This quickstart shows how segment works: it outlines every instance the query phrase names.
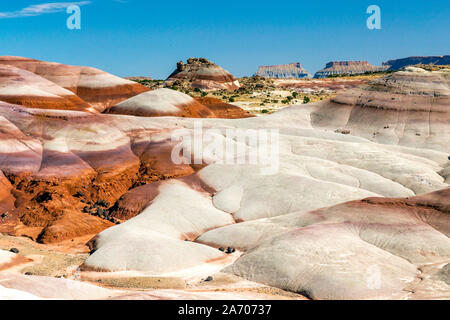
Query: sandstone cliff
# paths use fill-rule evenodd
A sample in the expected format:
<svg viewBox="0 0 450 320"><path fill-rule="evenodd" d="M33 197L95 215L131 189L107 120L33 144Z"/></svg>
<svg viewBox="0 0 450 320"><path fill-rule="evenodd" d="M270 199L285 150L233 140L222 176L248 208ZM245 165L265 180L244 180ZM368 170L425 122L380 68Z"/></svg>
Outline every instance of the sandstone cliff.
<svg viewBox="0 0 450 320"><path fill-rule="evenodd" d="M293 78L297 79L306 78L310 78L311 74L307 70L303 68L301 64L297 62L298 63L293 63L282 65L260 66L254 76L268 77L269 78Z"/></svg>
<svg viewBox="0 0 450 320"><path fill-rule="evenodd" d="M404 67L419 64L423 64L428 65L426 64L441 65L450 65L450 55L445 55L443 56L415 56L399 59L390 60L383 63L383 66L387 67L391 70L398 70Z"/></svg>
<svg viewBox="0 0 450 320"><path fill-rule="evenodd" d="M317 71L314 77L317 78L323 78L328 77L333 75L346 74L361 74L367 72L372 72L383 71L387 69L384 65L383 67L373 66L368 63L368 61L333 61L327 63L324 69Z"/></svg>

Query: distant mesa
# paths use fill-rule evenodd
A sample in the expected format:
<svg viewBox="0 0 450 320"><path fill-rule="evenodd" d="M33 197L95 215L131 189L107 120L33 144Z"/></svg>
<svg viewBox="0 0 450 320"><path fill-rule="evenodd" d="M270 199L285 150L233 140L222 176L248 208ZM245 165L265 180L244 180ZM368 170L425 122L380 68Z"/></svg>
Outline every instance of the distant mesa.
<svg viewBox="0 0 450 320"><path fill-rule="evenodd" d="M130 77L125 77L124 79L133 81L137 82L142 81L152 81L153 79L152 77L142 76L134 76Z"/></svg>
<svg viewBox="0 0 450 320"><path fill-rule="evenodd" d="M350 74L362 74L368 72L376 72L388 70L387 66L378 67L380 66L374 66L370 65L368 61L333 61L327 63L324 69L319 70L315 73L314 78L324 78L335 75Z"/></svg>
<svg viewBox="0 0 450 320"><path fill-rule="evenodd" d="M291 78L296 79L311 78L311 74L307 70L302 67L301 63L297 62L298 63L293 63L282 65L260 66L255 74L255 76L271 78L287 79Z"/></svg>
<svg viewBox="0 0 450 320"><path fill-rule="evenodd" d="M450 55L446 55L442 56L413 56L405 58L399 59L390 60L383 63L383 66L387 67L391 70L398 70L406 66L410 66L419 64L430 65L450 65Z"/></svg>
<svg viewBox="0 0 450 320"><path fill-rule="evenodd" d="M58 85L72 92L100 112L109 107L138 94L149 90L149 89L135 82L118 77L95 68L72 66L56 63L41 61L22 57L4 56L0 56L0 65L9 65L29 71Z"/></svg>
<svg viewBox="0 0 450 320"><path fill-rule="evenodd" d="M166 86L176 86L188 90L198 88L206 91L225 90L235 90L240 88L239 82L231 73L212 62L204 58L189 58L186 65L181 61L177 63L177 69L170 75L166 81Z"/></svg>

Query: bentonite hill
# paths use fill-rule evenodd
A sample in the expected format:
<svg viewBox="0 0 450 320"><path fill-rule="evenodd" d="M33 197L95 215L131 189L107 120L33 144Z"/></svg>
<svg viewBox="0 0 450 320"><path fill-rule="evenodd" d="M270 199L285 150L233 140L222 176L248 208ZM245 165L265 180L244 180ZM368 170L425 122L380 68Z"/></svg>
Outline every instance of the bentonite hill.
<svg viewBox="0 0 450 320"><path fill-rule="evenodd" d="M189 59L187 64L179 63L177 69L166 81L171 88L148 89L144 86L90 67L78 67L17 57L0 57L0 298L45 299L450 299L450 69L431 71L413 67L374 78L322 101L292 105L273 113L253 117L246 111L207 92L239 92L240 82L227 71L205 59ZM273 138L266 147L274 153L263 157L263 162L251 163L240 155L253 153L259 145L228 135L232 132L263 132ZM188 94L196 88L204 92L203 97ZM180 134L193 138L180 146ZM218 151L214 142L228 147ZM199 125L209 132L198 134ZM193 143L200 135L203 144ZM181 162L174 161L174 155L181 156Z"/></svg>

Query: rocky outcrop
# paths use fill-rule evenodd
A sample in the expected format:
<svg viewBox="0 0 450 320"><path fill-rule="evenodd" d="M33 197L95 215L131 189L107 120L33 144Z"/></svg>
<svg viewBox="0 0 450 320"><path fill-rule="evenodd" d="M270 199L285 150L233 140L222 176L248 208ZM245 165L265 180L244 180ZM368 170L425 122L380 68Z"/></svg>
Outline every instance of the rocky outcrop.
<svg viewBox="0 0 450 320"><path fill-rule="evenodd" d="M409 66L420 64L429 65L429 64L434 65L450 65L450 55L445 55L443 56L414 56L406 58L390 60L383 63L383 66L389 68L389 70L399 70L404 67Z"/></svg>
<svg viewBox="0 0 450 320"><path fill-rule="evenodd" d="M254 76L258 76L272 78L279 78L284 79L293 78L295 79L310 78L311 74L307 70L302 67L300 63L289 63L291 64L282 65L260 66Z"/></svg>
<svg viewBox="0 0 450 320"><path fill-rule="evenodd" d="M58 63L53 63L20 57L2 56L0 59L0 65L11 65L26 70L46 79L72 92L100 112L109 107L138 94L149 90L149 89L135 82L118 77L95 68L85 67L71 66Z"/></svg>
<svg viewBox="0 0 450 320"><path fill-rule="evenodd" d="M177 63L177 69L170 75L166 81L166 85L180 87L187 90L191 90L197 88L207 91L211 91L223 89L226 90L235 90L240 87L239 82L235 77L226 70L204 58L189 58L186 64L182 63Z"/></svg>
<svg viewBox="0 0 450 320"><path fill-rule="evenodd" d="M368 72L375 72L384 71L388 68L384 66L381 67L369 65L368 61L333 61L327 63L324 69L319 70L315 73L314 78L323 78L335 75L341 75L350 74L348 75L357 74L362 74Z"/></svg>

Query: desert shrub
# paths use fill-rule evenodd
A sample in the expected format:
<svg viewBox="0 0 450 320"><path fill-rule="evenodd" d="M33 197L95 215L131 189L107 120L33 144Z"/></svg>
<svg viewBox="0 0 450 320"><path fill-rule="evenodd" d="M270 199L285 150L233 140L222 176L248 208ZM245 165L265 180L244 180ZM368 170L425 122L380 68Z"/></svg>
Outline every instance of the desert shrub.
<svg viewBox="0 0 450 320"><path fill-rule="evenodd" d="M304 96L303 103L304 104L306 104L310 102L310 98L306 96Z"/></svg>

